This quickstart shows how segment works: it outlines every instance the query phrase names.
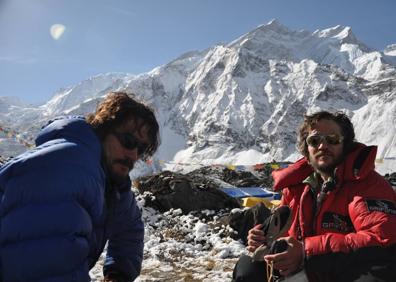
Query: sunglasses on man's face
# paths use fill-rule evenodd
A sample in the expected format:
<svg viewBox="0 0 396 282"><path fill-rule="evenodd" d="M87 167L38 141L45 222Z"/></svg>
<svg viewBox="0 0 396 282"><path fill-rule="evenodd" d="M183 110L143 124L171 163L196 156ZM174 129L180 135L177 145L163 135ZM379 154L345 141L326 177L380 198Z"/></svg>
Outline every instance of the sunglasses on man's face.
<svg viewBox="0 0 396 282"><path fill-rule="evenodd" d="M113 133L116 137L120 143L123 147L129 150L134 150L136 147L139 156L143 155L146 152L148 145L139 142L136 137L129 133L127 133L113 132Z"/></svg>
<svg viewBox="0 0 396 282"><path fill-rule="evenodd" d="M324 141L328 144L331 145L336 145L341 144L344 138L341 136L337 134L324 135L314 134L316 135L311 135L306 138L306 143L310 146L314 148L318 148Z"/></svg>

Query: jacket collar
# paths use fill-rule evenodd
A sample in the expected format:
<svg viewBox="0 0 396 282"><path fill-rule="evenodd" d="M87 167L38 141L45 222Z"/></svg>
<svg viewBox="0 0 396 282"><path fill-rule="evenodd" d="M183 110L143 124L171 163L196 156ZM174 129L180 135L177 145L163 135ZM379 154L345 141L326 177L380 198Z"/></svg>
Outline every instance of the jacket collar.
<svg viewBox="0 0 396 282"><path fill-rule="evenodd" d="M344 160L336 169L336 176L339 181L364 179L375 167L375 159L377 150L377 146L367 146L361 143L356 143L354 149L348 154ZM302 158L286 168L273 171L272 174L274 181L274 190L278 191L286 187L294 186L300 184L315 171L308 162L306 158Z"/></svg>

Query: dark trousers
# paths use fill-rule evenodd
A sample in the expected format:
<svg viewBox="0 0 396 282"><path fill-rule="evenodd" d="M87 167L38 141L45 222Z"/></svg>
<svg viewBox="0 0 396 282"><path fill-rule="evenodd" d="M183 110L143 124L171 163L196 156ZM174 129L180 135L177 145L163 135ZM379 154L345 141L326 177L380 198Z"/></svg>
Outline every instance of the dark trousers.
<svg viewBox="0 0 396 282"><path fill-rule="evenodd" d="M368 248L363 248L351 253L333 253L309 258L305 264L305 271L308 277L309 281L323 281L327 282L333 281L352 282L396 282L396 247L389 248L372 247ZM249 281L250 282L267 282L266 266L265 262L253 262L249 256L243 255L240 258L234 268L232 281L237 282Z"/></svg>
<svg viewBox="0 0 396 282"><path fill-rule="evenodd" d="M250 256L242 255L239 259L237 263L234 268L232 282L262 282L266 281L266 265L265 261L257 262L253 262Z"/></svg>

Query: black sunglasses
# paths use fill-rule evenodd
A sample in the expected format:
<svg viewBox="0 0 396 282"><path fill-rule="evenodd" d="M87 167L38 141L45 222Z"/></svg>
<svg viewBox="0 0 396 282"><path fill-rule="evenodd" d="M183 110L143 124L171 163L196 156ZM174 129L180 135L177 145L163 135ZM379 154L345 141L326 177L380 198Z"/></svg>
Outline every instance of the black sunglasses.
<svg viewBox="0 0 396 282"><path fill-rule="evenodd" d="M318 148L324 141L328 144L331 145L336 145L341 144L344 138L341 136L336 134L324 135L314 134L316 135L311 135L306 138L306 143L310 146L314 148Z"/></svg>
<svg viewBox="0 0 396 282"><path fill-rule="evenodd" d="M132 135L133 134L127 133L113 132L113 133L124 148L131 150L134 150L136 147L139 156L143 155L147 150L148 146L147 144L140 143L137 139L137 138Z"/></svg>

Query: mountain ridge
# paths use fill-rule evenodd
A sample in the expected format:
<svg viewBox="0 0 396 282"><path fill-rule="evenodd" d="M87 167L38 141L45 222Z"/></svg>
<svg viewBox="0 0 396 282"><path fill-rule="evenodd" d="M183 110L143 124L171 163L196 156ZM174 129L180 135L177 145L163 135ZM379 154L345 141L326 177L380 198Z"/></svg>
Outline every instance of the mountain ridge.
<svg viewBox="0 0 396 282"><path fill-rule="evenodd" d="M392 126L396 120L396 105L395 98L396 70L386 54L370 49L358 40L350 27L338 26L313 32L303 31L292 31L274 19L266 25L262 25L227 44L216 45L201 51L186 52L167 64L155 68L149 72L137 75L118 73L100 74L57 93L52 99L35 110L31 109L0 113L1 123L17 119L13 126L21 132L37 132L39 123L59 114L83 114L93 111L100 99L109 91L125 90L133 92L153 106L160 121L163 134L163 143L156 158L190 163L237 163L242 161L263 162L273 160L293 160L299 157L295 147L296 131L304 113L310 113L321 109L334 111L341 110L350 115L360 141L380 144L379 157L396 157L395 131ZM365 128L370 128L372 132L366 133ZM252 152L255 157L248 159Z"/></svg>

